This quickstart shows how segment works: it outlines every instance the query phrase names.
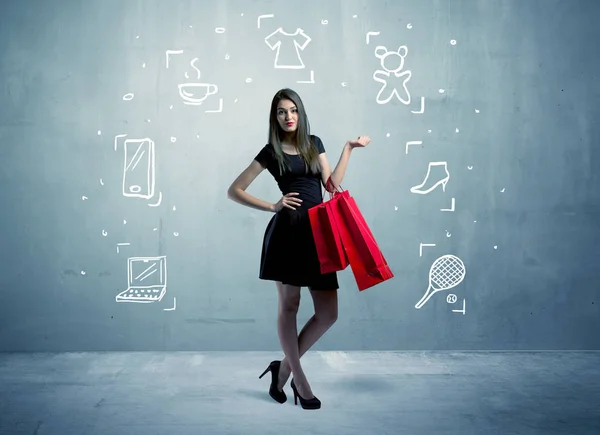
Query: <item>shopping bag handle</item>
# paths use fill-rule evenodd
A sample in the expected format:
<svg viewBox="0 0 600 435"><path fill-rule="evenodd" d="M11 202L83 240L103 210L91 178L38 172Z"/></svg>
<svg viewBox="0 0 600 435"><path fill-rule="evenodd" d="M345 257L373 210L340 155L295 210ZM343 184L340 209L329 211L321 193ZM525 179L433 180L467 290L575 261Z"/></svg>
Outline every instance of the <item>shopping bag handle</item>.
<svg viewBox="0 0 600 435"><path fill-rule="evenodd" d="M322 200L324 200L325 196L325 192L329 191L328 188L331 184L333 187L333 184L331 180L331 175L327 180L325 187L325 189L322 196ZM343 188L340 183L339 188L335 188L334 192L329 192L330 194L330 199L333 198L336 192L343 193Z"/></svg>

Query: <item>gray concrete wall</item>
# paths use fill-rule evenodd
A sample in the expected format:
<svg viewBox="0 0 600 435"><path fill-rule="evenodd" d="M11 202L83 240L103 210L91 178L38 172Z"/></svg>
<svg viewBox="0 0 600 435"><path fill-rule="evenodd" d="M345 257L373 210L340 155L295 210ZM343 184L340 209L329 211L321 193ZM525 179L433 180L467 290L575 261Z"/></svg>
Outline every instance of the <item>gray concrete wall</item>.
<svg viewBox="0 0 600 435"><path fill-rule="evenodd" d="M598 151L600 86L597 50L599 3L590 1L324 1L284 2L256 1L14 1L0 5L0 194L4 200L0 220L0 351L130 350L271 350L279 348L276 327L277 298L275 284L258 280L261 240L271 214L246 208L226 199L226 189L267 141L269 101L279 88L292 87L303 97L314 133L322 137L331 166L335 167L345 141L364 133L373 139L370 145L353 153L342 185L354 195L396 278L359 293L350 268L340 273L340 317L314 349L600 349L599 251L600 160ZM415 306L428 289L431 265L442 255L454 255L464 263L465 279L453 288L436 292L420 309ZM117 296L142 280L135 277L148 268L156 273L159 299L149 303L117 302ZM249 189L249 193L274 203L281 195L271 176L265 171ZM177 85L202 82L217 85L201 105L190 105L198 95L181 93ZM280 47L270 47L265 39L280 28L289 34L299 29L311 40L295 52L300 40L282 34ZM305 289L298 322L307 321L313 308ZM303 68L277 68L276 52L284 67L302 61ZM423 193L449 173L448 184ZM398 73L411 71L408 82L390 72L402 66ZM406 46L404 62L392 52ZM133 155L140 146L145 155L138 161Z"/></svg>

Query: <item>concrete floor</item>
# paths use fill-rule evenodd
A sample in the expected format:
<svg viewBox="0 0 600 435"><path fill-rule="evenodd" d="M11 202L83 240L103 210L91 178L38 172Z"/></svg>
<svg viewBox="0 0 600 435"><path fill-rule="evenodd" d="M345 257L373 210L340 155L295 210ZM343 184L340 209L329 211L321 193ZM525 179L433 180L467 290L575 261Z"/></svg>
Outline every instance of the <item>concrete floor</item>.
<svg viewBox="0 0 600 435"><path fill-rule="evenodd" d="M285 389L289 400L281 406L268 396L269 374L259 381L258 376L271 360L281 358L278 352L213 352L135 353L107 352L103 353L0 354L0 433L10 435L64 435L79 434L126 435L297 434L359 435L398 434L414 435L445 434L509 435L514 434L600 434L600 352L309 352L301 359L313 391L324 402L321 410L305 410L293 405L293 395L288 383Z"/></svg>

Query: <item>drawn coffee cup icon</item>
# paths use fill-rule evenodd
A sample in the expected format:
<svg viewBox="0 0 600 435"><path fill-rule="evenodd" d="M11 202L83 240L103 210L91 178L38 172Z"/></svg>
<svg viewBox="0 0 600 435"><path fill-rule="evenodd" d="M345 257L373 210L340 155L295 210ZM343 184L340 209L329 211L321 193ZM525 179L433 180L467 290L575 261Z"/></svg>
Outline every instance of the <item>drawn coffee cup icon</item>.
<svg viewBox="0 0 600 435"><path fill-rule="evenodd" d="M184 83L178 85L180 95L184 101L184 104L193 105L199 105L209 96L214 94L218 92L218 88L216 84L202 83Z"/></svg>

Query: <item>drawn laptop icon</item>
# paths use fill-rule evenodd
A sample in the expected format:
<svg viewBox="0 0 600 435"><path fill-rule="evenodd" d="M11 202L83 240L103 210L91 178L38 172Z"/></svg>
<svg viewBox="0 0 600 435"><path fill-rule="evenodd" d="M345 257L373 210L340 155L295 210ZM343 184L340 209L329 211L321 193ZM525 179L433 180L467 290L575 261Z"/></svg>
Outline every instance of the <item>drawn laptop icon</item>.
<svg viewBox="0 0 600 435"><path fill-rule="evenodd" d="M116 295L116 302L148 303L160 301L166 292L167 277L166 260L166 256L160 256L158 257L136 257L128 258L128 289Z"/></svg>

